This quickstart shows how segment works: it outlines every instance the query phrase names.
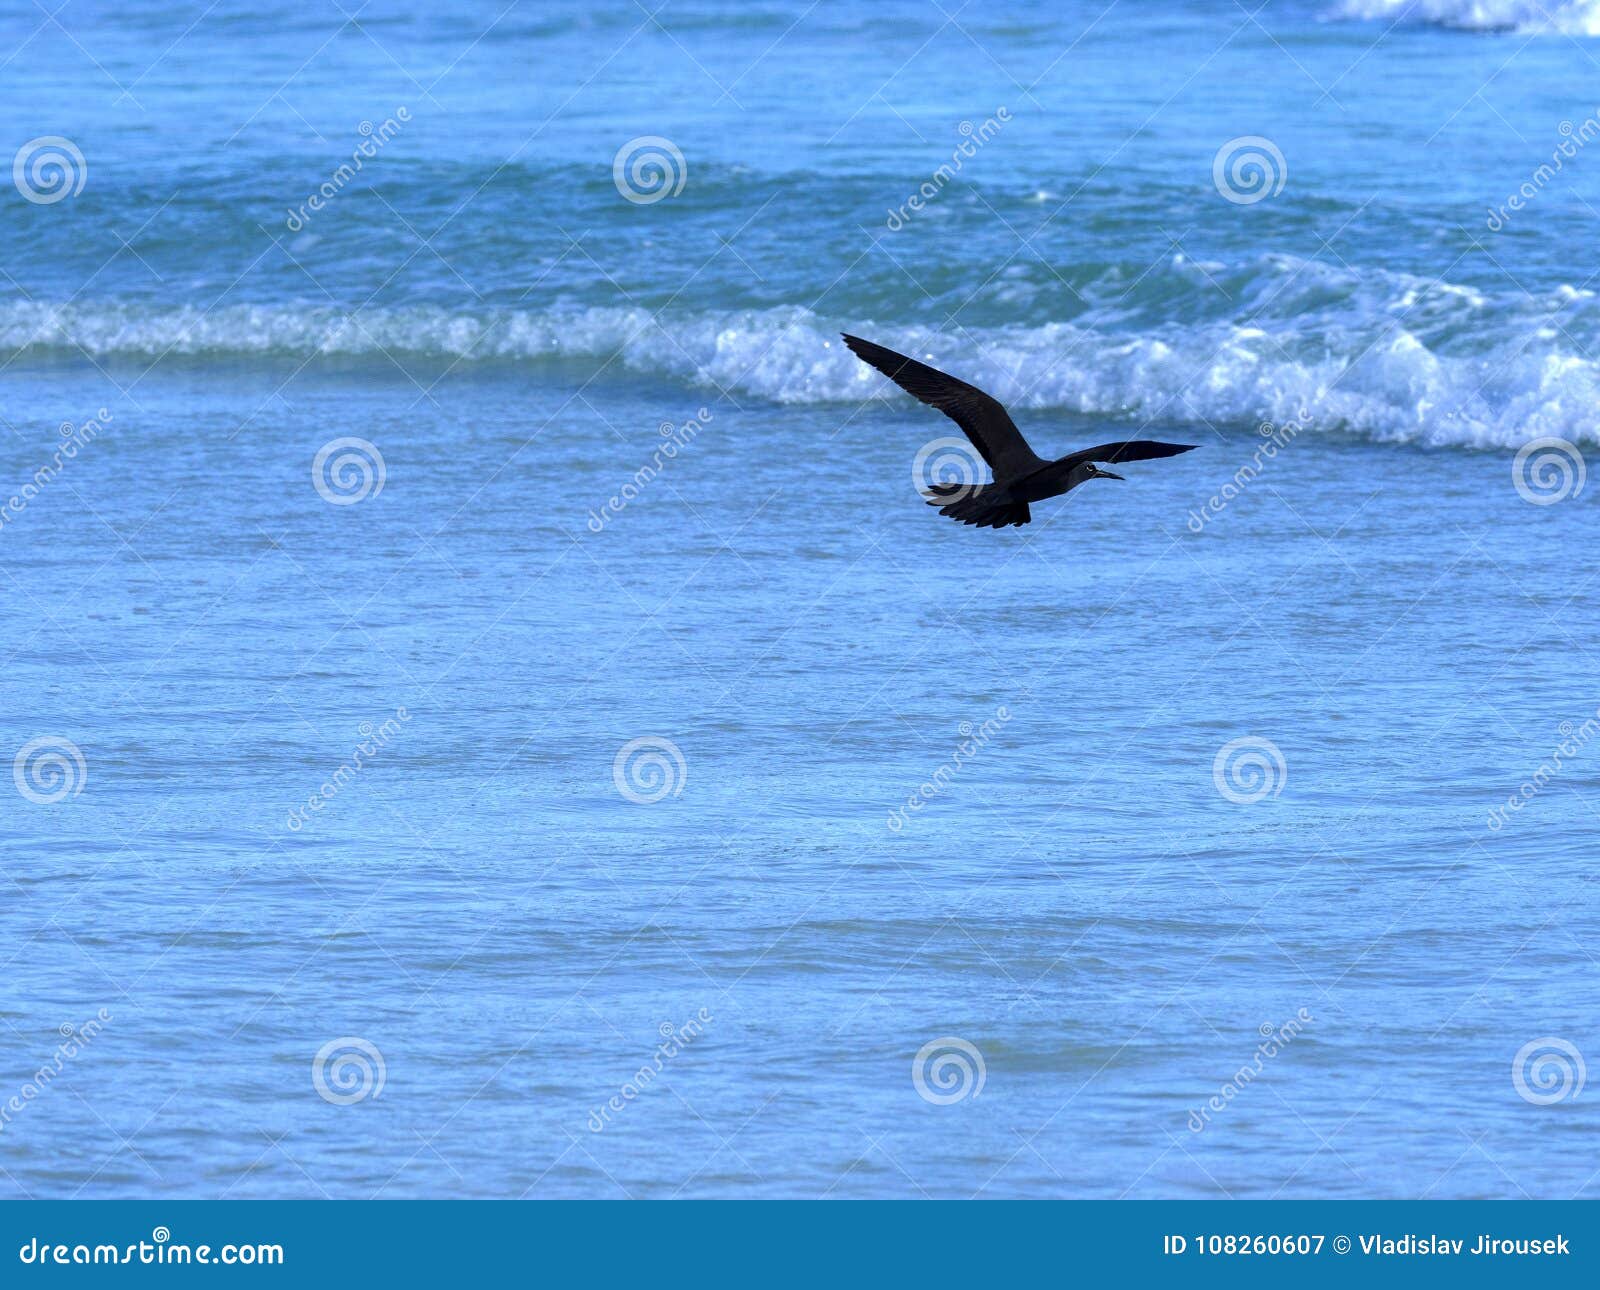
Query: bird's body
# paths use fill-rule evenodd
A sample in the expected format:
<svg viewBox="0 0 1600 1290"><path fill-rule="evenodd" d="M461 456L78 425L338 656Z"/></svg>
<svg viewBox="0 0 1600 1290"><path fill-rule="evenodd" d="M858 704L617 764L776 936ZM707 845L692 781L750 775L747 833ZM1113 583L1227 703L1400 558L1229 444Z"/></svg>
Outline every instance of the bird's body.
<svg viewBox="0 0 1600 1290"><path fill-rule="evenodd" d="M966 524L999 528L1031 522L1030 504L1065 494L1091 478L1123 478L1095 465L1173 456L1195 446L1141 440L1104 444L1049 461L1036 455L1001 404L983 391L920 362L869 341L844 334L843 339L852 352L923 402L939 409L957 423L992 470L994 479L988 484L932 484L926 497L941 513Z"/></svg>

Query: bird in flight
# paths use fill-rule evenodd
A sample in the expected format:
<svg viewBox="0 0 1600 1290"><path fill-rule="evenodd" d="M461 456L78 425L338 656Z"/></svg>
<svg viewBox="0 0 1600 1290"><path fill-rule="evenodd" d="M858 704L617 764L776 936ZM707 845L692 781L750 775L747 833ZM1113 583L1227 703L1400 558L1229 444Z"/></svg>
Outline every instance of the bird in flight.
<svg viewBox="0 0 1600 1290"><path fill-rule="evenodd" d="M853 353L924 403L939 409L956 422L991 469L993 481L982 485L932 484L924 497L943 514L965 524L997 528L1030 523L1030 504L1064 494L1092 478L1123 480L1122 476L1100 469L1096 463L1112 464L1173 456L1197 446L1138 440L1103 444L1048 461L1035 454L1003 406L986 392L918 361L861 338L845 334L843 340Z"/></svg>

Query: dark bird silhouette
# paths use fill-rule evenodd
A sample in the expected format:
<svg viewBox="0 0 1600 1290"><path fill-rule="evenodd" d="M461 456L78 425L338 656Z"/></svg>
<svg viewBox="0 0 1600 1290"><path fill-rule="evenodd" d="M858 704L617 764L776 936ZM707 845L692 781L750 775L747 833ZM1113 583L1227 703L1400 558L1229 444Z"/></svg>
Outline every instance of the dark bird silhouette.
<svg viewBox="0 0 1600 1290"><path fill-rule="evenodd" d="M1141 440L1103 444L1048 461L1035 454L1003 406L986 392L918 361L861 338L843 334L843 339L852 352L924 403L939 409L957 423L993 472L993 481L982 485L932 484L925 497L944 514L965 524L997 528L1030 523L1030 504L1064 494L1091 478L1124 479L1095 465L1168 457L1191 450L1196 446Z"/></svg>

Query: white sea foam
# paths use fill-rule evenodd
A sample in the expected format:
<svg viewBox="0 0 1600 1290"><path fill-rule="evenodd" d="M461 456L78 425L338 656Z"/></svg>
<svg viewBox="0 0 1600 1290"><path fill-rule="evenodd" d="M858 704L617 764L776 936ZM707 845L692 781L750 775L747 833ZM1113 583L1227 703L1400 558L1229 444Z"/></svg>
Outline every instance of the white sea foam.
<svg viewBox="0 0 1600 1290"><path fill-rule="evenodd" d="M1331 15L1340 18L1416 21L1440 26L1477 31L1505 31L1593 36L1600 35L1600 0L1341 0Z"/></svg>
<svg viewBox="0 0 1600 1290"><path fill-rule="evenodd" d="M846 328L955 371L1019 409L1058 409L1149 425L1207 421L1220 426L1296 420L1312 432L1347 432L1378 440L1438 446L1514 447L1541 436L1600 442L1600 363L1587 357L1600 333L1600 305L1593 292L1564 286L1539 299L1368 269L1361 272L1282 256L1228 269L1228 296L1205 287L1230 313L1181 324L1159 320L1194 310L1193 265L1174 262L1168 280L1136 308L1091 289L1100 304L1071 321L946 332L855 318L821 317L797 306L724 313L650 313L642 308L557 306L538 312L374 307L349 316L321 307L236 306L213 309L23 302L0 306L0 351L74 351L146 361L165 355L373 357L446 362L584 360L596 371L654 374L702 388L796 404L904 397L853 357L837 337Z"/></svg>

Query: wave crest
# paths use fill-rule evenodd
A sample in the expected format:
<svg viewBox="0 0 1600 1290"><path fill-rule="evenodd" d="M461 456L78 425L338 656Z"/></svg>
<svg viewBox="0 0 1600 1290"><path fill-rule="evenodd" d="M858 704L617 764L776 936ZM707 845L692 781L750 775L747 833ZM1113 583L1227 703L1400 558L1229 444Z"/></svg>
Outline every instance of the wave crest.
<svg viewBox="0 0 1600 1290"><path fill-rule="evenodd" d="M795 405L905 397L855 359L837 338L842 325L958 373L1018 409L1051 409L1147 424L1289 422L1381 440L1438 446L1515 447L1540 437L1600 441L1600 365L1577 351L1600 333L1600 305L1592 292L1563 288L1541 300L1518 293L1501 298L1470 288L1378 271L1353 272L1272 256L1257 264L1234 299L1250 302L1250 317L1162 323L1094 307L1071 322L980 328L940 335L925 328L820 317L803 308L653 314L644 308L558 306L538 311L386 306L348 315L327 307L243 305L213 309L23 302L0 306L0 351L83 352L95 358L262 355L460 363L577 361Z"/></svg>
<svg viewBox="0 0 1600 1290"><path fill-rule="evenodd" d="M1589 36L1600 35L1600 0L1342 0L1332 14L1335 18L1394 20L1411 20L1455 29L1492 32L1550 33Z"/></svg>

